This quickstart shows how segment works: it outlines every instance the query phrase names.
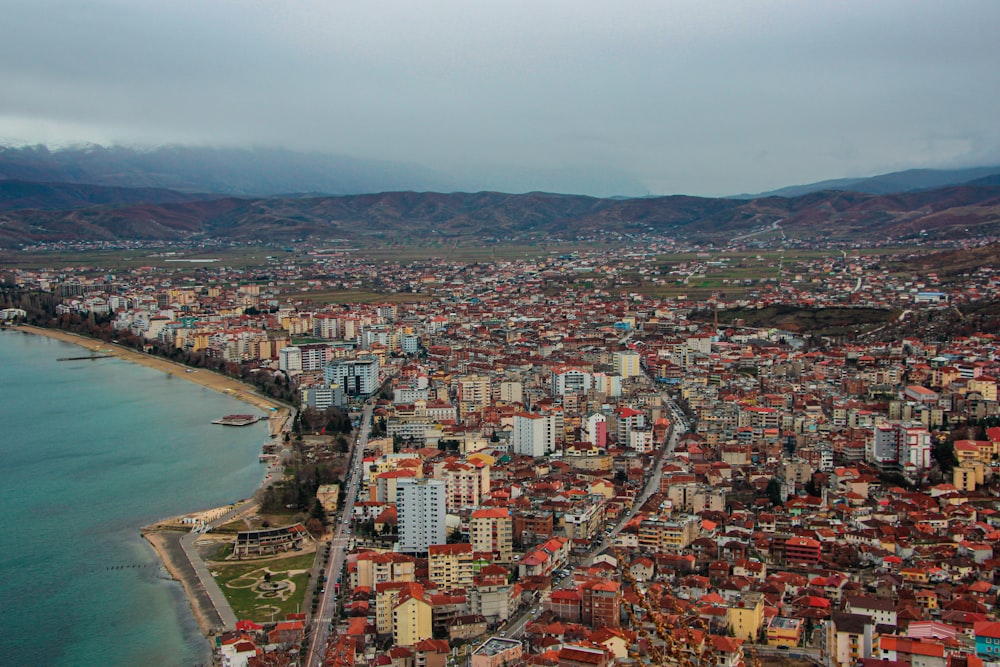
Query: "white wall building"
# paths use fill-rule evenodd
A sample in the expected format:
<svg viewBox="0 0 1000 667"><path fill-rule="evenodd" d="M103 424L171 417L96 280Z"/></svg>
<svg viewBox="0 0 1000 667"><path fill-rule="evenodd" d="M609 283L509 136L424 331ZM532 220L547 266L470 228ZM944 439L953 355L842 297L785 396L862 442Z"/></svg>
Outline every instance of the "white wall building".
<svg viewBox="0 0 1000 667"><path fill-rule="evenodd" d="M324 378L327 384L337 384L344 388L345 394L351 396L370 396L379 390L379 362L377 357L371 356L364 356L356 359L348 359L334 360L327 363L324 368Z"/></svg>
<svg viewBox="0 0 1000 667"><path fill-rule="evenodd" d="M511 449L514 453L535 457L540 457L554 451L556 430L554 415L544 415L533 413L522 413L514 416L513 421L513 429L511 433Z"/></svg>
<svg viewBox="0 0 1000 667"><path fill-rule="evenodd" d="M446 527L446 486L443 480L427 479L405 478L398 481L396 492L399 532L398 551L405 553L425 553L431 545L445 544L447 540Z"/></svg>

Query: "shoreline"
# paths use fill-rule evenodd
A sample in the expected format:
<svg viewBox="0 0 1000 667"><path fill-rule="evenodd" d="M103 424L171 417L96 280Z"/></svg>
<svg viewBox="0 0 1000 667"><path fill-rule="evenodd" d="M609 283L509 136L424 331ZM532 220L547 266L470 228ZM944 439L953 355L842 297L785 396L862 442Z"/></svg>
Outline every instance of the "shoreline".
<svg viewBox="0 0 1000 667"><path fill-rule="evenodd" d="M284 431L291 414L290 408L255 393L255 388L248 384L205 369L188 372L189 368L185 365L119 345L60 330L28 325L11 325L8 330L41 336L78 346L103 355L115 357L185 379L194 384L228 395L263 411L268 421L270 438L276 438ZM207 641L222 627L221 619L199 576L195 565L181 544L181 538L190 533L188 528L176 529L165 525L178 521L183 517L198 515L216 515L225 508L194 511L168 518L140 528L140 534L154 550L169 575L183 587L189 609ZM257 489L274 482L268 474L260 483ZM245 501L238 501L237 505L246 510Z"/></svg>
<svg viewBox="0 0 1000 667"><path fill-rule="evenodd" d="M270 436L275 437L282 432L291 413L290 408L275 401L255 393L256 389L251 385L206 369L192 369L182 364L116 344L103 341L56 329L21 324L8 326L9 331L18 331L32 335L37 335L57 340L87 349L91 352L99 352L166 373L229 396L260 409L268 417Z"/></svg>

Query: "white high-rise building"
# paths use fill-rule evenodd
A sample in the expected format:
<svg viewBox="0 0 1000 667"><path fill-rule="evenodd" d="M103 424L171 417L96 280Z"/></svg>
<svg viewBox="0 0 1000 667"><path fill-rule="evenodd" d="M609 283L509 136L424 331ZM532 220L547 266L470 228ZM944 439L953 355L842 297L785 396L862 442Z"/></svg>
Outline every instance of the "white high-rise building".
<svg viewBox="0 0 1000 667"><path fill-rule="evenodd" d="M585 393L592 388L592 378L591 374L580 369L568 367L559 367L552 370L551 375L551 394L560 396L570 393Z"/></svg>
<svg viewBox="0 0 1000 667"><path fill-rule="evenodd" d="M283 347L279 352L279 369L286 372L302 372L302 352L301 348L294 346Z"/></svg>
<svg viewBox="0 0 1000 667"><path fill-rule="evenodd" d="M345 394L351 396L370 396L379 390L379 361L377 357L371 356L365 356L355 359L334 360L327 363L324 369L324 378L326 383L339 385L344 388Z"/></svg>
<svg viewBox="0 0 1000 667"><path fill-rule="evenodd" d="M513 427L510 440L512 451L516 454L531 456L536 458L544 456L555 450L555 417L551 415L545 415L533 413L522 413L513 416Z"/></svg>
<svg viewBox="0 0 1000 667"><path fill-rule="evenodd" d="M399 533L398 551L405 553L426 553L431 545L445 544L447 540L446 527L446 486L444 481L431 479L404 478L397 481L396 496Z"/></svg>

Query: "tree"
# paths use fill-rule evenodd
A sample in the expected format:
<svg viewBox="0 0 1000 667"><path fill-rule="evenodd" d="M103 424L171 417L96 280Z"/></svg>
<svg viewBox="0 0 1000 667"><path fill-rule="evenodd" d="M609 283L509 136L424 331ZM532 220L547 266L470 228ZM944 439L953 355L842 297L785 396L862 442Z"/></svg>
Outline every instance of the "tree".
<svg viewBox="0 0 1000 667"><path fill-rule="evenodd" d="M769 481L765 491L773 506L778 506L782 505L781 494L781 484L777 477L772 477Z"/></svg>
<svg viewBox="0 0 1000 667"><path fill-rule="evenodd" d="M950 473L958 462L953 443L950 439L942 439L938 440L936 439L932 447L932 456L938 463L943 473L947 474Z"/></svg>
<svg viewBox="0 0 1000 667"><path fill-rule="evenodd" d="M310 509L310 513L309 514L310 518L316 519L323 523L326 519L326 511L319 499L317 497L314 501Z"/></svg>
<svg viewBox="0 0 1000 667"><path fill-rule="evenodd" d="M324 532L323 522L315 518L309 518L304 525L306 529L314 538L318 538L322 536Z"/></svg>

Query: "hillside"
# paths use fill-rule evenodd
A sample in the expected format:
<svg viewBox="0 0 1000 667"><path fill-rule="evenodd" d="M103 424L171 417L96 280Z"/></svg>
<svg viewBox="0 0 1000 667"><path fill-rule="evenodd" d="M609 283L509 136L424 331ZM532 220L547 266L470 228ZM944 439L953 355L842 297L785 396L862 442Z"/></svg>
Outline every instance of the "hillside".
<svg viewBox="0 0 1000 667"><path fill-rule="evenodd" d="M859 192L874 194L891 194L938 188L956 185L995 184L997 176L1000 175L1000 166L948 170L936 169L913 169L866 177L835 179L800 185L790 186L754 195L741 195L741 198L758 198L772 196L797 197L816 192L833 190Z"/></svg>
<svg viewBox="0 0 1000 667"><path fill-rule="evenodd" d="M209 198L205 195L193 195L160 188L135 188L115 187L70 183L56 183L15 180L0 180L0 211L27 209L63 209L84 208L94 206L114 206L187 202Z"/></svg>
<svg viewBox="0 0 1000 667"><path fill-rule="evenodd" d="M455 241L572 239L624 235L665 234L693 241L725 244L737 238L749 244L769 235L808 241L867 241L915 242L926 239L1000 236L1000 187L953 187L936 190L883 196L841 192L822 192L795 198L772 197L755 200L716 199L680 196L621 200L540 193L517 195L490 192L442 194L438 193L393 192L365 195L253 199L224 198L219 200L78 208L69 210L8 210L0 213L0 244L7 247L40 241L140 239L175 240L203 237L282 242L294 239L345 239L364 244L398 241L446 240Z"/></svg>

